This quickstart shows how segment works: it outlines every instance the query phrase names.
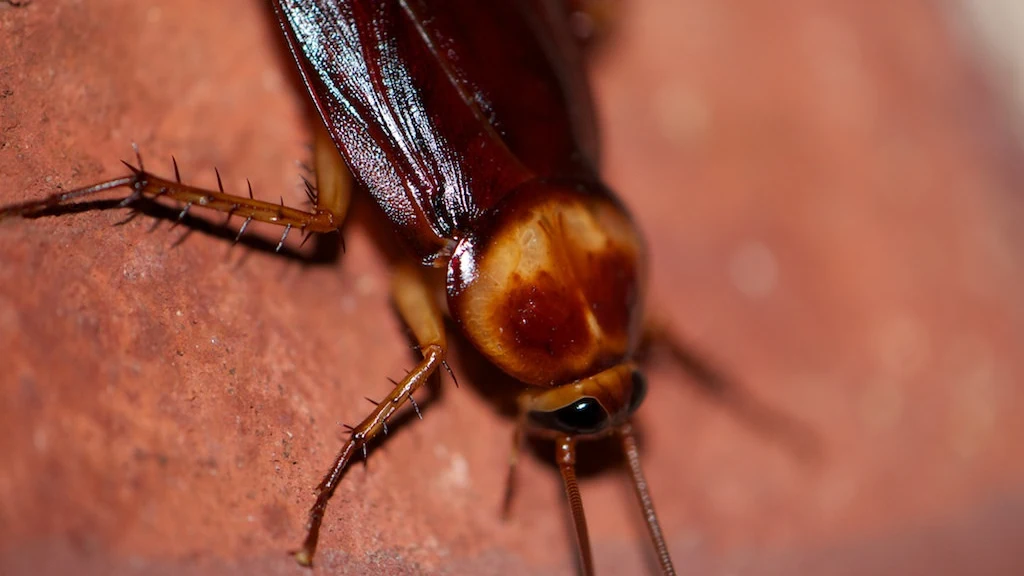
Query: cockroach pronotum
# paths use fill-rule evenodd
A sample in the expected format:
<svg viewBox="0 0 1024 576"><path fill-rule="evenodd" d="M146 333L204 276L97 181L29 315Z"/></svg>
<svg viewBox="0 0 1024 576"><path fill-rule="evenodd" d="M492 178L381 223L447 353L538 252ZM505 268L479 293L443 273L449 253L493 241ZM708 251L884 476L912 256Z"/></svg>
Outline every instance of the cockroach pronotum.
<svg viewBox="0 0 1024 576"><path fill-rule="evenodd" d="M272 8L301 77L326 129L315 142L317 184L309 211L183 184L180 178L164 179L145 169L140 159L127 175L38 200L0 208L0 218L37 216L93 195L124 187L130 191L118 206L159 199L177 202L183 214L200 207L243 219L238 237L253 220L283 227L279 249L289 235L337 232L348 208L348 189L339 184L350 172L380 206L421 266L442 269L447 311L465 338L490 362L522 384L516 436L535 435L552 439L575 527L581 572L593 574L590 545L575 470L576 442L596 437L618 436L663 574L675 574L641 468L630 421L648 389L635 357L644 335L645 244L626 208L599 178L596 124L588 87L565 1L521 0L506 2L398 0L272 0ZM442 310L433 297L435 287L415 266L398 266L391 286L397 311L413 335L423 359L357 424L316 491L305 539L294 558L303 566L312 564L327 503L353 457L360 456L420 387L446 364L447 344Z"/></svg>

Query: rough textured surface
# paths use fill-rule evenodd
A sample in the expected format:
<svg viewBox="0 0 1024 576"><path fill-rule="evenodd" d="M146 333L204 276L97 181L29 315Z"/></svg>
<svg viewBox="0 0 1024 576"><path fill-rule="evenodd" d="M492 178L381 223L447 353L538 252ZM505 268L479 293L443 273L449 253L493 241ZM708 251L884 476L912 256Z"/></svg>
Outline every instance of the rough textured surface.
<svg viewBox="0 0 1024 576"><path fill-rule="evenodd" d="M606 124L608 178L633 208L650 238L656 307L765 402L810 424L823 450L817 464L801 460L699 393L660 356L653 358L650 397L640 416L646 469L678 567L683 574L1024 574L1024 459L1020 458L1024 317L1020 301L1024 247L1019 149L1008 137L999 107L932 2L795 1L635 0L626 4L618 35L596 63L595 82ZM178 247L166 221L152 234L148 217L115 227L125 214L113 210L0 224L0 574L304 574L284 553L298 543L312 488L340 443L339 422L353 422L412 358L383 292L388 276L370 225L353 222L345 231L349 249L338 266L305 266L196 232ZM211 186L215 164L235 190L249 177L263 197L300 201L295 161L305 159L305 110L262 1L52 0L17 9L0 2L0 202L15 201L121 174L117 163L137 140L151 166L167 166L173 152L188 179ZM320 574L570 574L573 555L557 473L539 457L524 459L511 520L499 520L511 423L489 399L489 376L455 360L463 387L446 382L422 421L405 427L346 478L329 510L316 571ZM633 574L653 570L632 497L610 457L582 482L600 573Z"/></svg>

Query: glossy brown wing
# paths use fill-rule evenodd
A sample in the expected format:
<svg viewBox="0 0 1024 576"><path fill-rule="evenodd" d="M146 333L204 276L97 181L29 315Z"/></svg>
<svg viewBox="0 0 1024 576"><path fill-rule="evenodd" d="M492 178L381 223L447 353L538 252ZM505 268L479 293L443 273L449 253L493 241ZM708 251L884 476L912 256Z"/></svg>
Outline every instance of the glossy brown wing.
<svg viewBox="0 0 1024 576"><path fill-rule="evenodd" d="M483 215L513 189L532 178L552 176L592 177L597 158L595 122L582 67L559 2L543 0L451 0L440 2L418 0L273 0L275 11L311 95L345 161L421 258L428 262L463 232L471 230Z"/></svg>

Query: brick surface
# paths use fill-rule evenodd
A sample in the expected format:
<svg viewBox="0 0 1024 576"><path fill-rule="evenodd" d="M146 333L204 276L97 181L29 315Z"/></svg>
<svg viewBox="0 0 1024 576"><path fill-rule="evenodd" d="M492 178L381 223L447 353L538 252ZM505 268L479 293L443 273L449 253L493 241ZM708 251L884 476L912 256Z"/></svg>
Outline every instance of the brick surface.
<svg viewBox="0 0 1024 576"><path fill-rule="evenodd" d="M703 395L661 355L652 357L650 395L639 417L645 468L681 574L1024 574L1024 481L1022 392L1022 171L1000 107L934 2L639 0L624 3L619 28L595 59L594 82L603 115L607 177L635 212L651 243L652 306L765 404L805 425L821 452L812 460ZM313 488L341 442L340 422L355 422L413 358L387 302L386 235L373 211L357 205L340 262L308 266L197 231L175 246L182 230L141 217L120 226L121 210L0 224L0 574L303 574L285 553L298 544ZM229 189L241 190L248 176L260 197L300 202L297 161L306 159L306 107L264 4L247 0L52 1L15 8L0 2L0 202L17 201L115 176L136 140L150 166L167 175L174 153L187 180L212 187L218 166ZM543 451L522 461L511 519L499 519L512 421L494 398L508 385L462 350L453 361L461 388L445 379L421 422L413 420L346 477L328 512L315 574L570 574L574 553L559 482ZM582 483L600 574L654 573L642 524L613 453L591 449Z"/></svg>

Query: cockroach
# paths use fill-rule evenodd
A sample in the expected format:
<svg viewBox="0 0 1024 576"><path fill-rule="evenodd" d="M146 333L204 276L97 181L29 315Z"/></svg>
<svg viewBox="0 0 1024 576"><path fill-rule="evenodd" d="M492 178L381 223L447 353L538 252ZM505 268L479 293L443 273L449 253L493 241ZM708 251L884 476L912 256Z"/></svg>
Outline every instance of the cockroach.
<svg viewBox="0 0 1024 576"><path fill-rule="evenodd" d="M317 184L310 210L185 185L178 176L163 179L144 168L140 159L125 176L25 203L0 208L0 218L35 215L111 189L128 188L121 208L142 200L167 199L182 205L181 215L200 207L244 219L237 236L254 220L283 227L278 250L291 231L307 234L337 232L346 215L350 192L341 183L349 171L380 207L421 266L443 269L447 310L461 334L490 362L522 384L515 442L530 434L550 438L572 512L582 573L593 574L590 544L575 471L577 441L612 435L618 436L663 574L675 573L641 468L631 421L648 388L635 356L644 333L645 244L627 208L600 179L596 121L581 56L564 1L514 0L505 2L400 0L271 0L272 11L324 128L314 143ZM312 565L326 506L349 463L386 429L388 420L446 363L447 345L442 309L433 297L435 288L416 266L397 266L391 288L398 313L411 332L423 359L355 426L316 491L303 542L294 557L300 565Z"/></svg>

